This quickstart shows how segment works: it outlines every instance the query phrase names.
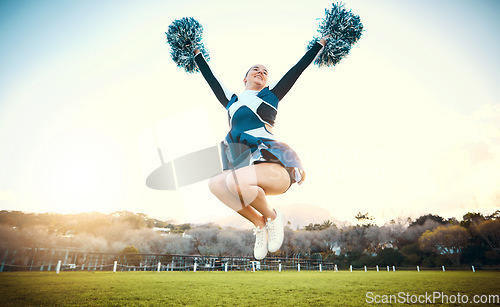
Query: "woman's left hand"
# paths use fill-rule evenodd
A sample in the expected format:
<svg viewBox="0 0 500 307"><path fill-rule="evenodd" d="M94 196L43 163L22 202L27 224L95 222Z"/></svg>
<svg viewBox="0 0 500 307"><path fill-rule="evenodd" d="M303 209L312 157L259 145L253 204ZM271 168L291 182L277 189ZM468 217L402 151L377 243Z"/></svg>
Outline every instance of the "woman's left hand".
<svg viewBox="0 0 500 307"><path fill-rule="evenodd" d="M326 46L326 41L330 36L331 38L331 35L327 35L325 36L318 42L324 46Z"/></svg>

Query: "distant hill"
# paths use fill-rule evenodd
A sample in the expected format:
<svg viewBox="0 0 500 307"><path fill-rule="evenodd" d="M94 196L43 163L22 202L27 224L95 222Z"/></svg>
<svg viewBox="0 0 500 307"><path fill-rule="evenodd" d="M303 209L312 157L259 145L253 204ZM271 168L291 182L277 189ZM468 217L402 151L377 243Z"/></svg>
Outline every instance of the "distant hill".
<svg viewBox="0 0 500 307"><path fill-rule="evenodd" d="M295 231L297 227L301 228L312 223L321 223L326 220L329 220L337 223L337 220L332 216L328 210L318 206L306 204L292 204L284 206L277 206L276 208L282 212L284 216L284 223L290 222L290 228ZM227 227L249 229L254 227L250 222L244 220L244 218L237 214L215 221L214 223L222 227Z"/></svg>

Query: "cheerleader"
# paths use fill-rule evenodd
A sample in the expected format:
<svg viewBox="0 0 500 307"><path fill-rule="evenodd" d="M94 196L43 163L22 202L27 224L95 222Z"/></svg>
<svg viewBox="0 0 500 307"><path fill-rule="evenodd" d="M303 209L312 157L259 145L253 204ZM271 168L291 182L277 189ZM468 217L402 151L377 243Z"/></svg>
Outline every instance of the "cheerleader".
<svg viewBox="0 0 500 307"><path fill-rule="evenodd" d="M271 207L267 201L266 195L277 195L285 193L293 183L301 184L306 176L298 156L288 145L276 140L272 130L274 126L279 102L289 91L303 71L309 66L324 47L328 36L324 36L321 40L314 42L306 53L283 77L273 84L268 85L268 71L264 65L255 65L250 68L243 79L245 89L240 95L227 90L212 71L199 48L194 51L196 64L217 98L228 113L230 130L221 145L222 160L224 171L209 180L209 189L223 203L236 211L255 226L254 231L255 236L254 257L259 260L264 258L268 252L277 252L281 246L284 238L283 214Z"/></svg>

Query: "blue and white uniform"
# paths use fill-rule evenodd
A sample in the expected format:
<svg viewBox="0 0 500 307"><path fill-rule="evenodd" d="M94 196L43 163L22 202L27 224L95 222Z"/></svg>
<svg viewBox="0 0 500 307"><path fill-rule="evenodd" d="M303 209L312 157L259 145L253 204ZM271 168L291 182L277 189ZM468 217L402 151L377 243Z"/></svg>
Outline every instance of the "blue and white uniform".
<svg viewBox="0 0 500 307"><path fill-rule="evenodd" d="M279 81L258 91L246 90L238 95L226 89L215 76L201 53L196 56L195 60L202 74L218 99L228 112L230 129L221 146L223 169L236 169L254 164L265 162L278 163L285 167L290 175L291 183L296 182L300 184L305 179L305 174L299 158L295 151L286 144L275 140L274 136L266 128L266 124L273 127L275 122L279 102L291 88L301 74L315 58L323 47L320 43L316 43Z"/></svg>

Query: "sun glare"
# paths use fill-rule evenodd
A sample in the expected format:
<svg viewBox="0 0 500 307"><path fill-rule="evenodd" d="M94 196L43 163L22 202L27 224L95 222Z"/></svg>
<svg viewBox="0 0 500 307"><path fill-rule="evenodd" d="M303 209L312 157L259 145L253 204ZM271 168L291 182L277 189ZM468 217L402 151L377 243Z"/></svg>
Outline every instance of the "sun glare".
<svg viewBox="0 0 500 307"><path fill-rule="evenodd" d="M45 206L56 212L74 212L97 211L105 212L111 210L120 194L121 179L121 158L118 150L114 147L112 142L104 136L96 133L85 131L87 132L74 132L58 141L54 147L48 149L46 154L42 158L41 165L38 176L38 187L41 200Z"/></svg>

